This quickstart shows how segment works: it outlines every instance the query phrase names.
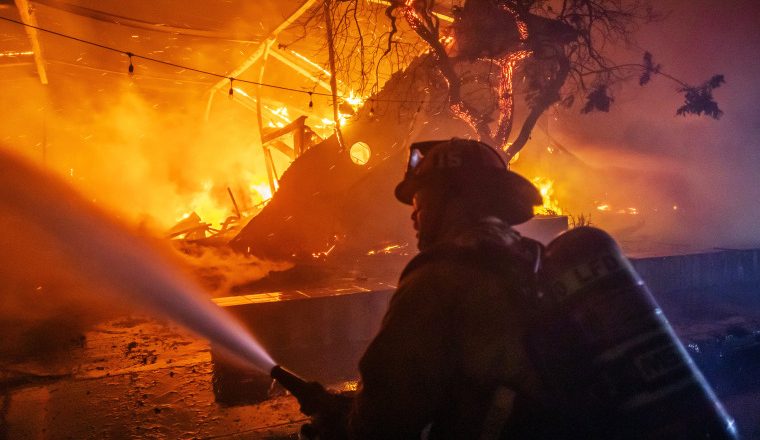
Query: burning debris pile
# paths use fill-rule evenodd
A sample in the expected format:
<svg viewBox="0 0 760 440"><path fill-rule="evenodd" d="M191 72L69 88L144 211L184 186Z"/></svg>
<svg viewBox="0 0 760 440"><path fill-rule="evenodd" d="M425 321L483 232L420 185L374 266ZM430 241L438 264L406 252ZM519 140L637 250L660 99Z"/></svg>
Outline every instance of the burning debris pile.
<svg viewBox="0 0 760 440"><path fill-rule="evenodd" d="M27 36L22 30L28 18L10 16L2 25L16 30L17 49L7 51L7 60L25 59L38 73L5 92L24 117L9 116L9 123L34 131L42 125L44 134L30 139L26 154L47 162L97 201L132 221L167 232L166 236L204 244L230 244L238 251L276 259L303 259L342 253L363 254L396 245L409 247L414 240L405 224L406 211L392 202L389 189L401 173L405 144L422 139L476 136L515 157L530 140L532 150L557 149L557 143L539 139L542 113L557 103L570 105L574 95L589 93L581 76L605 84L615 80L603 55L580 35L599 35L605 28L624 37L640 20L620 21L616 4L587 3L601 18L594 22L578 16L575 4L558 12L542 2L468 1L458 6L445 2L317 2L312 0L289 5L270 3L253 7L237 1L219 8L204 22L206 6L192 1L174 20L158 25L130 18L138 10L103 10L44 1L33 13L39 29ZM514 166L539 184L546 200L542 214L643 214L636 204L614 201L604 193L583 201L576 181L563 176L565 166L576 167L565 159L536 168L526 151ZM49 94L32 83L43 76L61 83ZM649 55L641 67L650 79L662 71ZM170 11L171 6L160 3L145 16ZM32 101L45 103L43 111L28 104ZM29 38L36 50L21 50ZM44 47L55 47L43 62ZM240 22L241 16L258 31Z"/></svg>
<svg viewBox="0 0 760 440"><path fill-rule="evenodd" d="M431 104L415 104L381 103L371 109L364 107L357 114L354 121L343 129L342 136L348 150L342 150L335 135L309 149L303 156L299 157L283 175L277 193L260 214L251 220L231 244L237 250L276 259L299 259L330 255L335 248L340 252L356 252L362 254L381 246L383 242L408 243L414 238L408 231L408 216L393 197L393 188L402 176L408 143L426 129L429 137L441 131L433 127L451 127L453 120L446 116L433 117L428 109ZM397 96L402 92L429 100L426 90L428 83L422 73L418 71L398 73L375 98L381 102L387 97ZM365 146L366 160L356 161L351 159L357 154L353 149ZM419 60L414 67L423 70L424 60Z"/></svg>

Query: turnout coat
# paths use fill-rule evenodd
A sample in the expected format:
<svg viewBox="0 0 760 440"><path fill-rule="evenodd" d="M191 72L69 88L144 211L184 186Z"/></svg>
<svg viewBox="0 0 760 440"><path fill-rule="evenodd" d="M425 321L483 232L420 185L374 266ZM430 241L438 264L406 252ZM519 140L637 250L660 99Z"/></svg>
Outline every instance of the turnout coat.
<svg viewBox="0 0 760 440"><path fill-rule="evenodd" d="M350 437L363 439L446 438L456 439L501 438L533 438L550 437L549 427L539 419L543 399L540 381L530 362L525 345L526 332L535 316L535 275L542 247L539 243L522 237L507 225L496 218L487 218L431 249L424 251L411 261L403 273L379 332L360 361L361 384L349 420Z"/></svg>

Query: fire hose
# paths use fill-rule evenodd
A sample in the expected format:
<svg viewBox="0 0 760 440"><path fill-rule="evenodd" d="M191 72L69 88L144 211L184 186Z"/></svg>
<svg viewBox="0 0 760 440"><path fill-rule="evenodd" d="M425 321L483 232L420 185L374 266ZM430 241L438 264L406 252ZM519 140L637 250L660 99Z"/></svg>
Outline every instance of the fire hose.
<svg viewBox="0 0 760 440"><path fill-rule="evenodd" d="M279 365L275 365L270 372L270 376L279 383L293 395L299 403L301 412L311 418L311 422L302 426L301 435L308 439L319 439L342 440L348 438L347 429L347 419L353 399L350 395L343 393L335 393L328 391L321 383L308 381Z"/></svg>

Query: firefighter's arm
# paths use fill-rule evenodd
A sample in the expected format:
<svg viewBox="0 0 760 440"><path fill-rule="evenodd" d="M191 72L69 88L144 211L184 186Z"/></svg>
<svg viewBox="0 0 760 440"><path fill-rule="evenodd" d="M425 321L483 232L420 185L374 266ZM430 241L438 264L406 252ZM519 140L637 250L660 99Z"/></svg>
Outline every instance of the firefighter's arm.
<svg viewBox="0 0 760 440"><path fill-rule="evenodd" d="M360 363L360 370L362 382L350 419L350 428L355 438L419 438L420 432L429 424L443 399L451 373L448 348L449 346L451 295L446 291L453 287L446 280L450 273L438 265L430 265L440 267L428 267L404 278L392 300L380 331L368 348Z"/></svg>

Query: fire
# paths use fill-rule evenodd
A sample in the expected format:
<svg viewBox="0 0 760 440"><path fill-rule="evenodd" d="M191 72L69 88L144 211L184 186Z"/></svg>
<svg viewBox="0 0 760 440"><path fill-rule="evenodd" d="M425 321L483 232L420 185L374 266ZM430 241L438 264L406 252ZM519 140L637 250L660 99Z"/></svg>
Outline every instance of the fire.
<svg viewBox="0 0 760 440"><path fill-rule="evenodd" d="M288 123L291 122L288 109L285 106L275 109L270 108L266 106L264 107L271 112L274 115L278 117L283 120L283 121Z"/></svg>
<svg viewBox="0 0 760 440"><path fill-rule="evenodd" d="M329 256L332 251L336 248L336 244L332 244L327 250L319 252L316 252L312 253L312 257L316 259L323 258Z"/></svg>
<svg viewBox="0 0 760 440"><path fill-rule="evenodd" d="M520 154L520 152L518 152L512 156L509 160L509 164L511 165L515 163L519 160ZM511 143L508 143L505 149L505 150L509 148L510 145L511 147Z"/></svg>
<svg viewBox="0 0 760 440"><path fill-rule="evenodd" d="M185 212L181 217L176 219L178 222L189 217L194 212L206 223L215 229L220 229L224 222L231 214L231 207L227 204L220 203L213 195L212 190L214 186L212 180L207 180L201 183L203 189L193 196L188 206L190 212Z"/></svg>
<svg viewBox="0 0 760 440"><path fill-rule="evenodd" d="M332 127L336 124L334 120L329 118L321 118L321 125L316 125L315 128L320 129L330 128L332 131ZM351 116L343 113L339 113L339 119L341 126L345 126Z"/></svg>
<svg viewBox="0 0 760 440"><path fill-rule="evenodd" d="M30 56L34 55L34 52L30 51L7 51L3 52L0 52L0 57L8 57L13 58L21 56Z"/></svg>
<svg viewBox="0 0 760 440"><path fill-rule="evenodd" d="M635 215L639 215L639 210L635 207L628 207L626 208L619 208L614 210L615 213L620 214ZM612 212L613 208L610 204L606 203L601 203L596 206L596 210L603 212Z"/></svg>
<svg viewBox="0 0 760 440"><path fill-rule="evenodd" d="M264 109L269 112L272 118L267 123L268 128L280 128L284 127L292 121L287 107L283 106L278 108L274 108L264 105Z"/></svg>
<svg viewBox="0 0 760 440"><path fill-rule="evenodd" d="M372 250L368 251L366 255L370 256L374 255L387 254L393 254L405 249L409 244L390 244L380 249Z"/></svg>
<svg viewBox="0 0 760 440"><path fill-rule="evenodd" d="M454 46L455 41L455 37L452 35L442 35L439 40L445 49L446 49L447 53L451 51Z"/></svg>
<svg viewBox="0 0 760 440"><path fill-rule="evenodd" d="M554 181L544 177L537 176L531 180L539 190L543 202L542 206L535 209L535 214L550 215L561 215L563 211L554 195Z"/></svg>
<svg viewBox="0 0 760 440"><path fill-rule="evenodd" d="M330 72L323 67L309 59L309 58L291 49L290 48L289 52L296 57L301 60L305 62L322 73L328 77L331 76Z"/></svg>
<svg viewBox="0 0 760 440"><path fill-rule="evenodd" d="M253 194L257 194L260 198L262 203L264 203L271 199L273 195L270 186L266 183L261 183L257 184L251 184L249 188Z"/></svg>
<svg viewBox="0 0 760 440"><path fill-rule="evenodd" d="M251 98L243 89L238 87L234 87L233 89L235 93L246 97L247 98Z"/></svg>
<svg viewBox="0 0 760 440"><path fill-rule="evenodd" d="M351 89L347 97L343 97L344 101L351 106L354 111L358 110L364 103L364 98L355 94L356 93Z"/></svg>

